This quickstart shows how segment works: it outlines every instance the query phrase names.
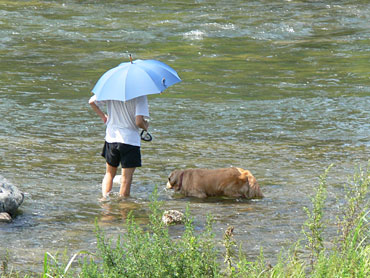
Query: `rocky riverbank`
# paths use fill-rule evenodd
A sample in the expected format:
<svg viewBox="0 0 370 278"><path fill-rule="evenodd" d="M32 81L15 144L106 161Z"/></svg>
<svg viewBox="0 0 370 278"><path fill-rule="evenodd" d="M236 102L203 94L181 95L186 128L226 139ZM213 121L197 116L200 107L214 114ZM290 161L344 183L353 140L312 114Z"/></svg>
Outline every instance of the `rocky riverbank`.
<svg viewBox="0 0 370 278"><path fill-rule="evenodd" d="M19 207L23 202L24 198L24 194L14 185L10 183L5 179L1 177L0 182L0 222L4 222L8 223L11 222L17 211Z"/></svg>

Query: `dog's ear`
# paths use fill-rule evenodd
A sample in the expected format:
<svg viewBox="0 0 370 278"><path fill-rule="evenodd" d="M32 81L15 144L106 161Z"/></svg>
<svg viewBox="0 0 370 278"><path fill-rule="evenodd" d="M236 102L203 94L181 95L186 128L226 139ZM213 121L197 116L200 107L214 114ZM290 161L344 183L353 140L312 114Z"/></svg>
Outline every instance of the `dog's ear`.
<svg viewBox="0 0 370 278"><path fill-rule="evenodd" d="M240 169L240 170L238 169L240 173L239 178L244 184L245 182L249 181L248 176L249 172L248 174L248 171Z"/></svg>
<svg viewBox="0 0 370 278"><path fill-rule="evenodd" d="M166 188L169 189L173 189L174 185L174 180L173 175L174 177L174 171L169 174L167 183Z"/></svg>
<svg viewBox="0 0 370 278"><path fill-rule="evenodd" d="M178 183L177 179L178 181L179 172L181 171L177 170L173 170L175 171L172 171L168 177L168 182L173 186L177 184Z"/></svg>
<svg viewBox="0 0 370 278"><path fill-rule="evenodd" d="M263 198L264 196L256 179L252 174L249 174L248 177L248 182L250 187L249 192L251 198Z"/></svg>
<svg viewBox="0 0 370 278"><path fill-rule="evenodd" d="M244 182L248 182L248 183L250 187L254 187L257 182L255 177L247 170L245 170L240 174L239 179L242 180Z"/></svg>
<svg viewBox="0 0 370 278"><path fill-rule="evenodd" d="M171 183L172 187L176 190L180 190L180 189L182 185L182 174L185 172L182 170L176 170L171 173L171 174L169 182Z"/></svg>
<svg viewBox="0 0 370 278"><path fill-rule="evenodd" d="M257 182L256 178L252 175L250 174L247 175L248 182L250 186L251 187L255 187L255 186Z"/></svg>
<svg viewBox="0 0 370 278"><path fill-rule="evenodd" d="M242 173L239 177L240 180L244 183L248 181L248 177L246 173Z"/></svg>

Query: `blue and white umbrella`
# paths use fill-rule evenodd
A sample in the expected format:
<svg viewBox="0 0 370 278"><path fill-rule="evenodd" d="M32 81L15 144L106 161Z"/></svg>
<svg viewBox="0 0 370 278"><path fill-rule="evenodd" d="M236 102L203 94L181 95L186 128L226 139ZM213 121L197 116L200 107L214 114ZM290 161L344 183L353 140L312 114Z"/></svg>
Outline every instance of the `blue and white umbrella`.
<svg viewBox="0 0 370 278"><path fill-rule="evenodd" d="M107 100L115 100L126 101L140 96L160 93L170 86L181 81L181 80L176 71L164 63L156 60L138 60L132 61L130 56L131 62L122 63L116 67L109 70L103 74L94 87L92 91L96 96L96 100L100 101Z"/></svg>

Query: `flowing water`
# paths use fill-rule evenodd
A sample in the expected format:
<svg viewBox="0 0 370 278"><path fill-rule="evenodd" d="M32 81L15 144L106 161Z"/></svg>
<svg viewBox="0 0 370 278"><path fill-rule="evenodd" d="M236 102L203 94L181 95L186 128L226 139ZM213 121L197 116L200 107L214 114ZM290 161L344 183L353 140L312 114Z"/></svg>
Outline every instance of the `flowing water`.
<svg viewBox="0 0 370 278"><path fill-rule="evenodd" d="M0 224L0 259L8 252L11 266L25 272L41 271L44 252L95 250L94 224L96 220L111 236L124 232L123 224L128 212L133 211L134 216L145 224L149 212L148 203L155 186L166 208L184 210L189 205L197 230L202 229L208 212L214 216L216 239L220 240L227 225L235 225L235 239L242 244L248 258L253 259L262 247L267 258L273 261L281 250L300 237L301 226L305 219L302 207L308 206L319 176L330 164L335 163L328 177L328 213L333 216L336 208L335 195L341 192L342 186L357 165L366 165L370 155L370 85L369 72L370 50L370 5L368 1L276 1L72 1L0 1L0 114L0 175L25 192L25 200L16 219L10 224ZM92 88L97 80L106 70L128 60L129 52L136 59L159 59L176 69L183 80L160 95L150 96L151 130L154 140L142 146L144 166L136 171L130 200L123 202L114 197L110 202L102 204L98 202L105 162L100 156L105 128L87 103ZM266 197L260 200L234 200L219 198L200 200L178 196L164 189L168 174L173 170L194 167L215 168L237 166L250 170L258 180ZM175 235L182 230L176 227L171 229Z"/></svg>

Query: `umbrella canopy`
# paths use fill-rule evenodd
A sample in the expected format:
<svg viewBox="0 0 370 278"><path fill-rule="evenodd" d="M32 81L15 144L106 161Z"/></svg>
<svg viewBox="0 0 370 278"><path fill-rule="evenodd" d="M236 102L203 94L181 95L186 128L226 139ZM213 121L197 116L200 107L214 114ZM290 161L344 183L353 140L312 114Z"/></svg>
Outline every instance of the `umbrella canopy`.
<svg viewBox="0 0 370 278"><path fill-rule="evenodd" d="M115 100L126 101L140 96L160 93L168 87L181 81L176 71L166 64L156 60L136 60L134 61L122 63L116 67L109 70L103 74L94 87L92 91L95 94L98 101L107 100Z"/></svg>

